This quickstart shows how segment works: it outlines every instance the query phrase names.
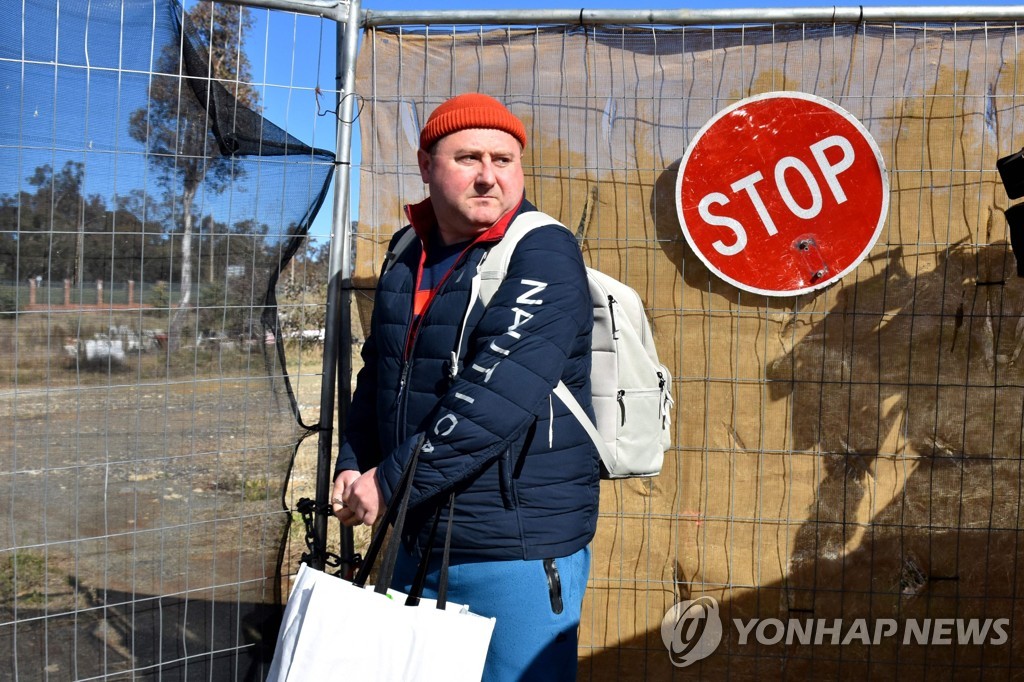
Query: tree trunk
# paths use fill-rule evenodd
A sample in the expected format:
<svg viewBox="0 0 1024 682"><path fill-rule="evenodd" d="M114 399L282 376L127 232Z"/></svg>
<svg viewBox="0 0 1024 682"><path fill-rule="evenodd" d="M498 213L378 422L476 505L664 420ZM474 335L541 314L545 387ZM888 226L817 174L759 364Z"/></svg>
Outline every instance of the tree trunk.
<svg viewBox="0 0 1024 682"><path fill-rule="evenodd" d="M177 350L181 344L181 331L191 307L192 291L192 206L198 185L186 185L182 198L183 221L180 288L181 296L172 318L168 332L168 346L170 351Z"/></svg>
<svg viewBox="0 0 1024 682"><path fill-rule="evenodd" d="M215 249L214 245L215 239L215 224L211 216L209 219L209 264L208 281L211 285L215 283Z"/></svg>

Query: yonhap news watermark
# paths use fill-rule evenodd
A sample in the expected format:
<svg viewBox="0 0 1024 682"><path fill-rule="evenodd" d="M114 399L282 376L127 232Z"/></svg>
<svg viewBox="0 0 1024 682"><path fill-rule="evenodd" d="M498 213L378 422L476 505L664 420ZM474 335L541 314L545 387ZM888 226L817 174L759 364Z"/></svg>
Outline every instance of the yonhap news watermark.
<svg viewBox="0 0 1024 682"><path fill-rule="evenodd" d="M738 645L860 645L875 646L895 640L905 645L1003 645L1009 641L1010 620L1006 618L975 618L969 619L935 618L898 620L889 618L865 619L794 618L790 619L766 618L736 619L731 620ZM715 597L704 596L680 602L668 609L661 626L662 638L673 664L684 668L711 655L720 645L725 629L719 610L719 605Z"/></svg>

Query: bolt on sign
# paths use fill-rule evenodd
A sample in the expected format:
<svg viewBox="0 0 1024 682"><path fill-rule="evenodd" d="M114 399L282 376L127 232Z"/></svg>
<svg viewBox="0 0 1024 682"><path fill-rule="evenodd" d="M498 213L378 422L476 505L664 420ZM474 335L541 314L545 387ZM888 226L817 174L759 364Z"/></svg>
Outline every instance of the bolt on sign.
<svg viewBox="0 0 1024 682"><path fill-rule="evenodd" d="M684 154L677 176L676 197L679 219L686 241L713 273L742 290L772 296L793 296L823 288L841 279L864 259L877 240L888 212L888 179L881 153L867 129L851 114L828 100L800 92L772 92L743 99L715 115L697 134Z"/></svg>

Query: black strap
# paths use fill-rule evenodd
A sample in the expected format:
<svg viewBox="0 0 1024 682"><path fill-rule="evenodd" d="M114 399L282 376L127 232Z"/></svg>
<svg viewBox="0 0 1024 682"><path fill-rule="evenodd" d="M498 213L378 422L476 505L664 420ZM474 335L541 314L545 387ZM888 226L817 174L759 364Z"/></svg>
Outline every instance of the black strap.
<svg viewBox="0 0 1024 682"><path fill-rule="evenodd" d="M431 558L436 541L436 533L441 516L442 507L439 506L434 516L426 548L418 566L416 577L405 602L406 606L416 606L420 602L425 584ZM436 608L440 610L445 610L447 601L446 595L447 593L450 551L452 532L455 496L453 492L449 497L448 508L448 519L442 557L442 563L439 576L438 594Z"/></svg>
<svg viewBox="0 0 1024 682"><path fill-rule="evenodd" d="M438 507L433 519L426 549L423 554L417 568L417 572L406 601L406 606L415 606L419 604L425 584L430 562L430 558L435 542L436 534L441 514L441 508Z"/></svg>
<svg viewBox="0 0 1024 682"><path fill-rule="evenodd" d="M446 532L446 537L443 552L442 564L439 579L437 602L437 608L441 610L446 609L450 550L454 512L455 494L451 493L449 500L448 522Z"/></svg>
<svg viewBox="0 0 1024 682"><path fill-rule="evenodd" d="M401 543L402 533L408 509L408 502L412 488L411 479L406 485L390 538L388 542L374 589L378 594L386 594L392 582L393 575ZM387 531L386 523L378 530L383 536ZM415 457L411 463L411 467L415 470Z"/></svg>
<svg viewBox="0 0 1024 682"><path fill-rule="evenodd" d="M365 587L367 581L388 533L388 525L394 525L397 542L389 543L382 567L382 575L386 573L386 581L379 579L375 590L381 593L385 592L390 583L397 554L397 547L400 542L401 531L404 524L411 488L411 481L425 436L421 436L412 453L393 496L392 503L386 510L377 531L372 538L364 560L352 583L359 587ZM395 498L399 500L398 504L394 504ZM391 566L386 566L391 558Z"/></svg>
<svg viewBox="0 0 1024 682"><path fill-rule="evenodd" d="M412 488L412 481L425 436L421 436L412 453L393 496L393 503L386 510L366 552L366 556L352 582L359 587L364 587L387 536L387 543L374 591L385 595L392 582ZM417 568L415 579L405 603L409 606L417 606L421 600L442 510L440 505L434 516L427 544ZM448 517L438 589L437 608L443 611L446 607L455 494L451 493L448 503ZM388 534L388 526L393 526L393 530ZM398 504L394 504L394 499L399 499Z"/></svg>

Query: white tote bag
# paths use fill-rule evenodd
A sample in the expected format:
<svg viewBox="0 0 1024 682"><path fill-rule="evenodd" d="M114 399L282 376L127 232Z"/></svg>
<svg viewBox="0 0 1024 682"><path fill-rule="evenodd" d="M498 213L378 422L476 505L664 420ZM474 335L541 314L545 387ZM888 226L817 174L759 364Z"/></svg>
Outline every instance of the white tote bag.
<svg viewBox="0 0 1024 682"><path fill-rule="evenodd" d="M296 645L313 588L318 579L328 579L333 577L301 563L287 602L277 640L274 657L267 679L273 681L288 679Z"/></svg>
<svg viewBox="0 0 1024 682"><path fill-rule="evenodd" d="M438 601L420 598L423 582L418 579L410 597L386 587L391 581L411 486L409 482L419 456L416 450L395 494L402 502L389 508L368 549L366 558L353 582L301 565L287 604L268 680L272 682L306 682L310 680L343 679L388 682L480 682L495 619L471 613L466 606L446 602L448 554L451 534L450 523L445 541ZM395 529L388 542L376 587L364 586L383 543L388 524L393 521ZM441 509L437 510L424 562L430 557ZM449 501L449 520L454 501Z"/></svg>
<svg viewBox="0 0 1024 682"><path fill-rule="evenodd" d="M435 601L423 599L418 606L405 606L406 595L392 591L384 595L323 572L303 567L300 572L313 576L309 590L299 593L299 601L306 603L288 661L283 660L278 670L272 669L268 679L288 682L349 679L361 681L479 682L495 620L470 613L463 607L449 602L444 610L437 610ZM286 648L289 629L281 628ZM275 655L274 665L278 666L279 654L286 653L280 649Z"/></svg>

